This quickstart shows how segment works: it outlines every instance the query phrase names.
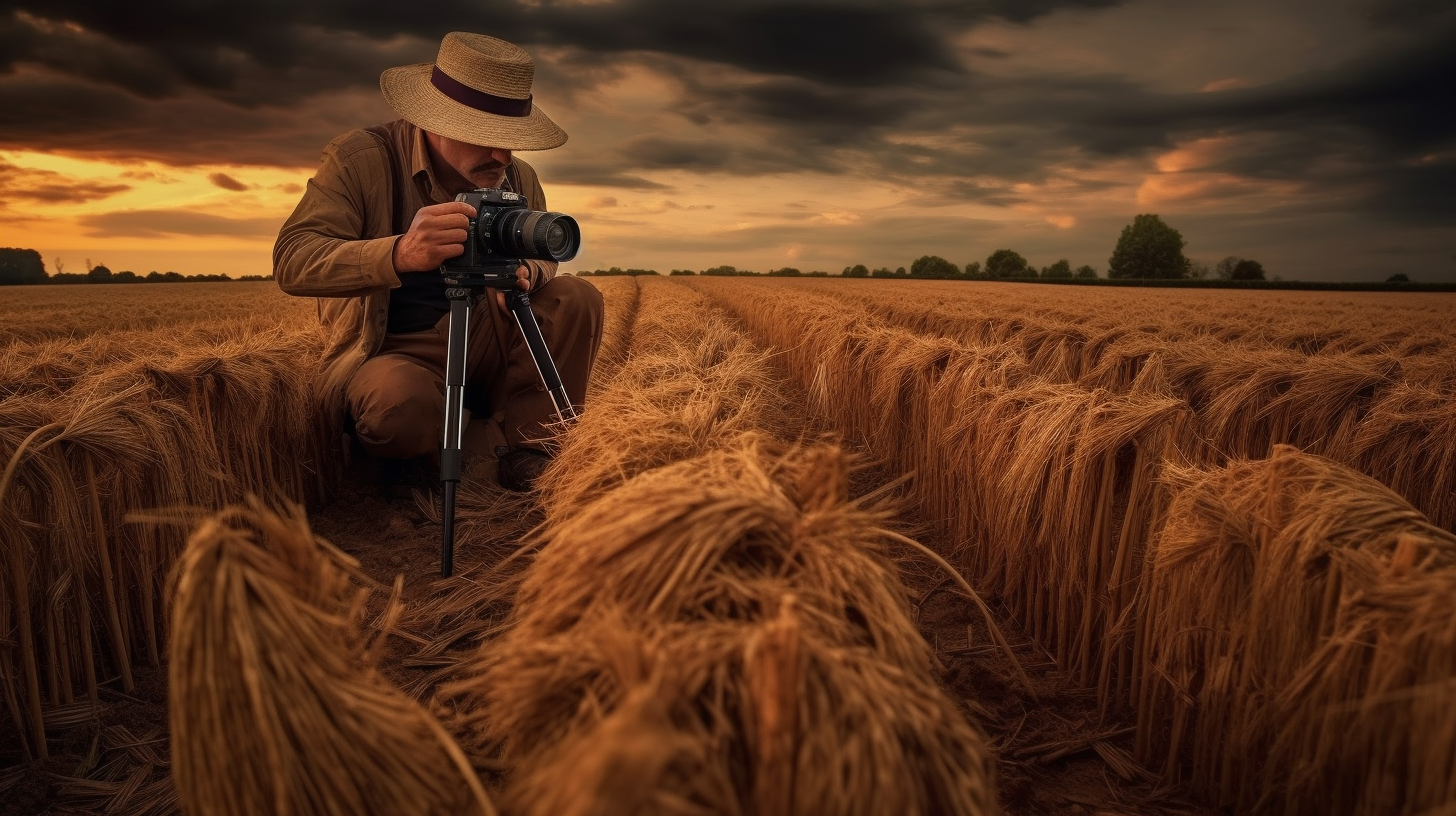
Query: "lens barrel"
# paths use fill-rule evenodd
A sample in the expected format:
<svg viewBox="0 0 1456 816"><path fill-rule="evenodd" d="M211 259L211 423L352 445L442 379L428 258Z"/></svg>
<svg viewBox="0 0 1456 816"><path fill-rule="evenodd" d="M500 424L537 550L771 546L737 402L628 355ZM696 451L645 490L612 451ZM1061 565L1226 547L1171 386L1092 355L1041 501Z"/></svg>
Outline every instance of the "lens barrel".
<svg viewBox="0 0 1456 816"><path fill-rule="evenodd" d="M547 260L560 262L572 260L579 250L581 242L579 224L571 217L561 213L537 211L525 209L510 209L501 213L498 222L490 232L491 236L498 245L492 248L498 255L523 259Z"/></svg>

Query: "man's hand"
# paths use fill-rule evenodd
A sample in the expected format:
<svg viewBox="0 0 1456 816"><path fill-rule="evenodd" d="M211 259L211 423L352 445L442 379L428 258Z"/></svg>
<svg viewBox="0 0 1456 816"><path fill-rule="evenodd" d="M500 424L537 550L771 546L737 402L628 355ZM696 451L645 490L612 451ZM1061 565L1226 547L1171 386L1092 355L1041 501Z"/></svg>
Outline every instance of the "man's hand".
<svg viewBox="0 0 1456 816"><path fill-rule="evenodd" d="M529 291L531 290L531 285L529 269L525 265L521 265L516 268L517 288ZM496 302L503 313L509 313L503 292L496 291Z"/></svg>
<svg viewBox="0 0 1456 816"><path fill-rule="evenodd" d="M476 209L463 202L452 201L423 207L416 214L407 232L396 240L393 251L394 266L397 273L435 272L443 262L464 253L463 243L467 239L469 222L476 214Z"/></svg>

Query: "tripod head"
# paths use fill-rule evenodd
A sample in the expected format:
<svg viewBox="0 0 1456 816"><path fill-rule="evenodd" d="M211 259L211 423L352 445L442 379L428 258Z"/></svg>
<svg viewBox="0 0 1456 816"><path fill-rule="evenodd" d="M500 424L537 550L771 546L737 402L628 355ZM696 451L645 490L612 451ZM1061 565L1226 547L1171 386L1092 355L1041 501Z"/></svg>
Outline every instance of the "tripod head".
<svg viewBox="0 0 1456 816"><path fill-rule="evenodd" d="M450 288L461 287L477 290L485 288L494 288L505 291L517 288L516 270L521 264L519 260L507 259L468 267L443 265L438 269L447 286L447 297Z"/></svg>

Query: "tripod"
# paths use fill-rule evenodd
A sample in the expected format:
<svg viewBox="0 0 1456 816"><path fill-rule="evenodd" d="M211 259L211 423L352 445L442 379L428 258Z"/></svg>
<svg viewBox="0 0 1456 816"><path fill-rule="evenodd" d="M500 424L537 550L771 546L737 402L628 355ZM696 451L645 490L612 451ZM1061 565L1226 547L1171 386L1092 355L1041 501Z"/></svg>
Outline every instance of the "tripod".
<svg viewBox="0 0 1456 816"><path fill-rule="evenodd" d="M530 306L529 292L517 288L516 260L483 266L463 268L441 267L450 306L446 369L444 430L440 464L440 476L443 492L441 577L449 577L453 571L455 491L461 477L464 397L470 314L487 287L502 291L508 308L524 338L537 371L552 400L557 415L563 421L575 419L577 414L571 403Z"/></svg>

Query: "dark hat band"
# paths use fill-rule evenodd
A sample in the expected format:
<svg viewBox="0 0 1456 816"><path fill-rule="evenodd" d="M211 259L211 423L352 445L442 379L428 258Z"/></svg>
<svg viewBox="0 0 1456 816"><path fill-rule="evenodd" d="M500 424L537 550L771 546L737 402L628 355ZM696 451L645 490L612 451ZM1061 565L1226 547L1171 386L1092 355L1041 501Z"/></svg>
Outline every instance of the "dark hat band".
<svg viewBox="0 0 1456 816"><path fill-rule="evenodd" d="M528 117L532 110L532 96L522 99L503 97L481 91L464 84L444 73L436 66L433 70L430 81L433 86L451 100L482 112L509 117Z"/></svg>

